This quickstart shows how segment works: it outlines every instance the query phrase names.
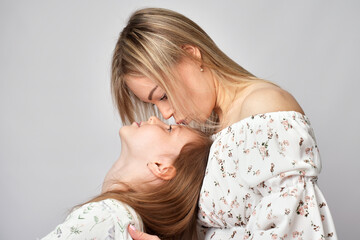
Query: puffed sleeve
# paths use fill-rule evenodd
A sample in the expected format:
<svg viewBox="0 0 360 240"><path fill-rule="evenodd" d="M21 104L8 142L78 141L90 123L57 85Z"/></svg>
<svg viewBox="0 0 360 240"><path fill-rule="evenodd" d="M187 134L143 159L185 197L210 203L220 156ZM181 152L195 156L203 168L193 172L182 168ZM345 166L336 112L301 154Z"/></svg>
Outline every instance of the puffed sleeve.
<svg viewBox="0 0 360 240"><path fill-rule="evenodd" d="M249 217L239 226L233 226L229 225L224 228L208 228L205 235L205 239L252 239L256 240L281 239L309 239L313 240L328 239L337 239L335 229L331 215L325 199L317 185L317 178L321 170L321 164L320 157L314 134L308 119L302 115L298 113L291 115L278 114L260 115L253 121L248 121L242 128L237 151L240 151L237 180L254 194L254 197L247 202Z"/></svg>
<svg viewBox="0 0 360 240"><path fill-rule="evenodd" d="M254 208L251 216L245 230L245 238L260 239L289 239L293 238L298 239L335 239L334 232L330 230L334 229L330 213L327 208L325 200L316 183L316 178L307 176L305 172L299 174L295 171L290 171L276 176L259 184L257 188L262 197L258 204ZM324 219L329 217L331 219Z"/></svg>
<svg viewBox="0 0 360 240"><path fill-rule="evenodd" d="M132 239L127 230L128 223L134 224L137 228L142 229L142 224L140 219L132 208L113 199L108 199L97 202L92 202L84 205L71 212L63 223L59 224L53 231L43 238L43 240L58 239L102 239L110 240L119 239L130 240Z"/></svg>
<svg viewBox="0 0 360 240"><path fill-rule="evenodd" d="M257 188L262 197L260 201L254 206L250 217L245 227L213 228L208 228L206 234L206 239L223 239L251 239L258 240L281 239L295 239L312 240L337 239L331 216L325 200L319 189L315 183L313 177L299 176L293 176L294 172L287 172L287 173L279 175L261 183Z"/></svg>

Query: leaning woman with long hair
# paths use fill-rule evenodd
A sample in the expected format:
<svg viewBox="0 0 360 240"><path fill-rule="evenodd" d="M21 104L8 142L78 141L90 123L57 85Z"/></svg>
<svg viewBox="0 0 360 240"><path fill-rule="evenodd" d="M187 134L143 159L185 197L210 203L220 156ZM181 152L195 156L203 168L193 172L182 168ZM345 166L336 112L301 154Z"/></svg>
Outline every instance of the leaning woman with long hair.
<svg viewBox="0 0 360 240"><path fill-rule="evenodd" d="M202 133L183 126L172 126L164 123L155 117L151 117L148 121L125 126L120 129L121 147L121 155L106 175L103 185L102 194L87 202L74 208L65 221L42 239L46 240L51 239L132 239L128 233L128 225L132 223L133 227L159 236L163 239L196 239L196 227L197 202L202 181L204 176L209 149L212 141Z"/></svg>
<svg viewBox="0 0 360 240"><path fill-rule="evenodd" d="M211 135L214 141L210 151L206 172L200 194L198 220L200 231L205 239L297 239L337 239L331 214L324 197L317 184L317 179L321 170L321 160L314 132L309 119L297 101L291 94L274 83L257 77L236 63L220 50L204 30L191 20L176 12L167 9L147 8L136 11L130 18L126 26L122 31L115 47L112 64L112 90L123 122L130 122L142 119L150 114L157 114L166 119L174 117L176 122L198 128ZM131 232L134 239L147 239L145 234L139 238L138 232ZM237 31L233 25L230 30Z"/></svg>

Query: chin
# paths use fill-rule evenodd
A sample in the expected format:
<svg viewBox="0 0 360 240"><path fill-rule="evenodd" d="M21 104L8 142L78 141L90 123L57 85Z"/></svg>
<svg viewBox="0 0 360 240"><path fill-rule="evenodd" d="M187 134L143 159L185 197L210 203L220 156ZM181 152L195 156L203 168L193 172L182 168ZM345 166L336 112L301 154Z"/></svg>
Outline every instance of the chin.
<svg viewBox="0 0 360 240"><path fill-rule="evenodd" d="M119 135L121 139L126 138L126 137L129 133L130 129L131 130L130 126L126 125L126 126L121 127L119 131Z"/></svg>

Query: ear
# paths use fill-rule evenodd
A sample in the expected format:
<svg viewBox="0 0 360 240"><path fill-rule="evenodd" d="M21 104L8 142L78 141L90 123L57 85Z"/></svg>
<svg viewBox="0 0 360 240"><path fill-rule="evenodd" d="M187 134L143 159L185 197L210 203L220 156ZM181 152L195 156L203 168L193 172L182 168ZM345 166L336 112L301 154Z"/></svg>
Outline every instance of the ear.
<svg viewBox="0 0 360 240"><path fill-rule="evenodd" d="M182 48L183 49L194 57L199 59L200 61L202 58L201 53L199 48L195 46L191 45L183 45Z"/></svg>
<svg viewBox="0 0 360 240"><path fill-rule="evenodd" d="M147 165L150 170L156 177L161 179L164 180L170 180L176 176L176 170L174 166L170 164L166 164L158 162L149 162Z"/></svg>

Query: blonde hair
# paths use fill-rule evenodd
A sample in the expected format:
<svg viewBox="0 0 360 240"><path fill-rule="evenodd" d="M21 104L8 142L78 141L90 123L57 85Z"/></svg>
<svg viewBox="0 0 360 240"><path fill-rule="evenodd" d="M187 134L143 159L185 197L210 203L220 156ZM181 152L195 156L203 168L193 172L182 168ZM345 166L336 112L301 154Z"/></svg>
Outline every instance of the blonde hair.
<svg viewBox="0 0 360 240"><path fill-rule="evenodd" d="M110 198L118 200L132 207L141 218L144 224L145 232L159 236L162 239L197 239L196 232L196 223L198 208L198 202L199 194L204 176L209 152L212 142L206 135L196 130L191 130L196 132L198 136L195 141L189 143L184 146L173 164L176 169L176 176L172 179L159 186L155 186L141 192L130 189L125 191L113 191L104 193L85 203L99 201Z"/></svg>
<svg viewBox="0 0 360 240"><path fill-rule="evenodd" d="M228 89L238 84L247 85L255 82L253 80L269 82L269 81L258 78L236 63L220 50L206 32L191 20L180 14L171 10L156 8L146 8L137 11L131 16L126 26L121 33L114 50L112 62L112 70L111 85L113 97L115 103L121 116L121 120L125 123L146 119L150 116L154 114L161 117L159 112L152 104L143 102L136 97L125 84L125 76L145 76L152 80L165 91L172 106L175 110L181 113L185 113L188 111L182 103L184 100L188 101L192 99L190 96L179 95L175 89L184 88L178 76L173 67L185 57L189 58L196 62L200 62L202 66L211 71L213 75L218 79L220 86ZM182 47L187 45L196 46L200 51L201 55L201 59L197 59L189 54ZM201 124L195 113L200 109L193 109L191 117L196 122ZM212 124L218 122L217 117L214 112L208 121Z"/></svg>

